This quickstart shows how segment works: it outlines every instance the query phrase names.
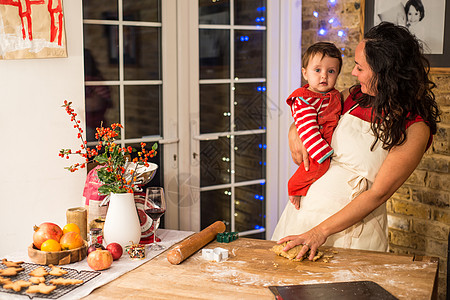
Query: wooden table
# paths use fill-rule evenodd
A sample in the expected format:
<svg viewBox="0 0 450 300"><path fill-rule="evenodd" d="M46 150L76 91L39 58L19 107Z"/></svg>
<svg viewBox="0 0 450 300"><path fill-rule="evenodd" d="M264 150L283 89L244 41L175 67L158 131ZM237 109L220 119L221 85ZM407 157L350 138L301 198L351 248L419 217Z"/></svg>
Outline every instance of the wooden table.
<svg viewBox="0 0 450 300"><path fill-rule="evenodd" d="M325 255L333 255L328 263L321 260L314 262L308 261L296 262L275 255L270 249L276 242L270 241L241 238L228 244L213 242L204 247L208 249L221 247L229 250L229 259L220 263L207 261L202 258L201 250L177 266L168 263L165 252L134 270L95 290L83 299L259 299L275 299L268 286L308 284L355 281L371 281L375 282L396 297L402 299L432 299L436 296L438 263L436 259L425 257L415 257L411 255L396 255L388 253L321 247Z"/></svg>

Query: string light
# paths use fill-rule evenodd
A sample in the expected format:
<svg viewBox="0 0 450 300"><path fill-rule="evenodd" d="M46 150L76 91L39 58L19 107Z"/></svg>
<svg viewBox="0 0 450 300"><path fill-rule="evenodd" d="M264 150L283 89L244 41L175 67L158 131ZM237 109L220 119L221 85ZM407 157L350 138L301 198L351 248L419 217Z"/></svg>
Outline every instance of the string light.
<svg viewBox="0 0 450 300"><path fill-rule="evenodd" d="M321 20L320 19L318 27L319 26L318 32L317 30L318 35L323 36L327 35L328 33L332 33L330 30L329 32L330 27L335 28L340 25L339 19L334 16L332 17L331 17L327 20ZM337 34L336 35L341 38L344 38L346 35L346 31L341 29L336 32L338 33L333 32L333 34ZM329 5L333 6L336 5L337 1L335 0L328 0ZM320 17L319 16L319 12L317 11L313 11L312 15L316 18ZM330 13L333 10L329 10Z"/></svg>

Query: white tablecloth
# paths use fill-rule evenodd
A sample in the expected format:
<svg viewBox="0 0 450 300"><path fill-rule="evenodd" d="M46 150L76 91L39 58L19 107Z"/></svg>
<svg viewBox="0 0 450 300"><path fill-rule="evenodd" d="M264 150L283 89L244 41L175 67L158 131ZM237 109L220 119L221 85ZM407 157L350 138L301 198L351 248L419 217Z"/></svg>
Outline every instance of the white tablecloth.
<svg viewBox="0 0 450 300"><path fill-rule="evenodd" d="M173 245L193 234L193 232L158 229L157 231L157 235L161 240L160 244L166 247L166 249L158 251L154 251L150 250L146 251L146 258L141 260L132 260L127 253L124 253L120 259L116 261L114 261L110 268L102 271L100 275L83 284L69 293L57 299L65 300L72 299L79 299L90 294L95 289L103 285L136 268L160 254ZM91 271L93 270L88 266L86 258L81 261L73 264L61 265L63 267L73 269L80 271L84 270ZM18 261L31 262L26 253L19 252L5 257L10 261ZM0 299L29 299L28 295L15 295L13 294L0 292ZM39 294L34 294L33 299L39 299Z"/></svg>

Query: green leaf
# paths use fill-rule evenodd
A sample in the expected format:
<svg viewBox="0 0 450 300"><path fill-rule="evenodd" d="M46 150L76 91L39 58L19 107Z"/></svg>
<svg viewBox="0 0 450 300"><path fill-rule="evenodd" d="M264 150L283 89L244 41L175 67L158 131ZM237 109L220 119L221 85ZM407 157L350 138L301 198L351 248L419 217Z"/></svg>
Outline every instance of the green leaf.
<svg viewBox="0 0 450 300"><path fill-rule="evenodd" d="M101 164L103 164L107 162L108 160L107 155L106 157L106 153L102 153L104 154L98 155L93 159L96 161Z"/></svg>
<svg viewBox="0 0 450 300"><path fill-rule="evenodd" d="M101 182L105 184L110 184L115 182L116 180L114 173L108 172L106 167L105 167L97 170L97 174Z"/></svg>
<svg viewBox="0 0 450 300"><path fill-rule="evenodd" d="M111 187L107 185L103 185L98 188L98 193L102 195L109 195L111 192Z"/></svg>

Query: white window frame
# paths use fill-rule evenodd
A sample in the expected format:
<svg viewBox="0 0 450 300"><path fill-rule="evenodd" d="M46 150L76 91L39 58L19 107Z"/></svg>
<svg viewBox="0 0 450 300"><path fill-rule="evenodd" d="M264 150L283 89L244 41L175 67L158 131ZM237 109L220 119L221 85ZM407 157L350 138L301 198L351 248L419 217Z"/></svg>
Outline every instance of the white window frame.
<svg viewBox="0 0 450 300"><path fill-rule="evenodd" d="M162 46L162 88L163 130L162 137L148 137L142 141L158 141L163 152L164 186L168 200L168 207L165 216L165 228L200 231L200 165L199 161L200 141L193 138L198 135L199 119L199 81L198 0L161 0ZM266 83L267 107L267 126L266 139L267 145L266 186L266 237L270 239L280 216L288 200L287 189L288 178L298 168L292 161L289 151L287 133L292 120L285 100L292 91L300 86L301 78L301 0L267 0L267 79ZM121 108L123 112L123 84L139 84L139 81L123 83L123 70L118 82L103 82L103 84L120 84ZM102 83L88 81L86 85L97 85ZM133 139L120 141L123 143L138 142ZM119 46L124 45L120 31ZM94 20L86 22L92 24L109 22L98 22ZM122 48L118 59L122 60ZM127 24L120 18L118 23Z"/></svg>
<svg viewBox="0 0 450 300"><path fill-rule="evenodd" d="M290 93L300 85L301 79L301 1L297 0L278 1L268 0L267 5L267 96L268 102L267 131L266 208L266 238L270 238L288 199L287 190L287 181L296 168L290 156L287 138L287 133L292 120L285 100ZM200 164L199 159L200 141L192 138L198 134L197 129L199 125L199 95L198 0L177 0L177 70L178 109L180 113L178 118L179 148L179 190L178 229L200 231Z"/></svg>
<svg viewBox="0 0 450 300"><path fill-rule="evenodd" d="M86 81L85 86L106 85L115 85L119 86L120 105L120 123L125 125L124 102L124 87L127 85L158 85L162 83L162 98L163 124L162 136L150 136L146 137L129 139L125 136L125 139L118 140L123 147L126 143L134 143L145 142L149 143L158 142L160 145L159 153L165 152L161 161L164 172L164 186L168 200L167 207L167 211L165 215L165 228L178 228L178 189L171 182L177 181L178 175L178 106L177 107L178 96L176 88L177 84L177 77L172 75L177 73L177 64L174 58L177 54L177 27L174 21L177 16L176 6L177 0L161 0L161 23L130 21L124 21L122 12L123 10L122 1L118 0L118 20L83 20L83 24L118 25L119 45L119 79L114 81L92 82ZM161 27L162 80L124 80L124 73L123 50L123 26L130 26L149 25ZM124 129L122 129L122 136L124 136ZM94 141L88 144L95 144Z"/></svg>

